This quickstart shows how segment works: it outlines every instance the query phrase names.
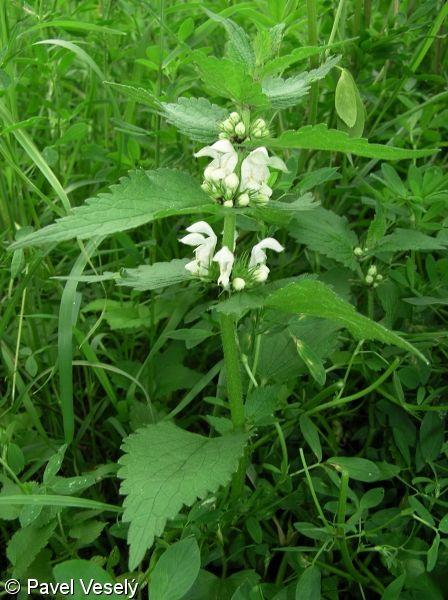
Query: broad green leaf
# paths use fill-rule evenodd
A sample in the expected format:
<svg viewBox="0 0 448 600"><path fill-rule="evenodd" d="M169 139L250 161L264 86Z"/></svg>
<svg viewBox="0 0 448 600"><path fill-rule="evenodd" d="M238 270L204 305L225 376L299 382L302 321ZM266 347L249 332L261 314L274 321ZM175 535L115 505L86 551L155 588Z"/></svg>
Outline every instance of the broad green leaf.
<svg viewBox="0 0 448 600"><path fill-rule="evenodd" d="M177 103L162 103L162 114L167 122L175 126L183 134L194 140L206 143L214 141L218 138L219 132L217 123L223 120L227 114L226 110L216 105L211 103L206 98L179 98Z"/></svg>
<svg viewBox="0 0 448 600"><path fill-rule="evenodd" d="M243 28L230 19L223 17L204 8L204 10L209 17L222 25L225 29L228 36L228 40L226 46L226 55L231 60L242 64L248 72L251 72L255 65L255 57L250 40Z"/></svg>
<svg viewBox="0 0 448 600"><path fill-rule="evenodd" d="M353 270L357 270L358 262L354 254L354 248L359 245L358 239L356 235L349 227L346 218L338 215L332 211L320 207L309 213L304 213L297 217L293 223L288 226L290 235L300 243L306 245L312 250L320 253L344 265Z"/></svg>
<svg viewBox="0 0 448 600"><path fill-rule="evenodd" d="M159 559L151 575L149 586L149 596L150 600L179 600L184 597L194 583L199 573L201 562L200 551L195 538L190 537L177 542L171 545L163 554Z"/></svg>
<svg viewBox="0 0 448 600"><path fill-rule="evenodd" d="M149 106L151 108L160 110L161 104L155 96L148 90L144 88L121 84L115 82L105 81L104 83L110 86L133 101Z"/></svg>
<svg viewBox="0 0 448 600"><path fill-rule="evenodd" d="M357 117L357 101L356 86L352 76L347 69L342 69L335 91L335 107L338 115L347 126L351 128L355 125Z"/></svg>
<svg viewBox="0 0 448 600"><path fill-rule="evenodd" d="M227 98L237 103L260 107L266 107L268 103L267 97L264 95L260 84L253 81L242 64L228 60L223 58L219 59L215 57L205 55L201 52L196 52L195 59L202 79L207 87L212 93L222 97Z"/></svg>
<svg viewBox="0 0 448 600"><path fill-rule="evenodd" d="M269 386L258 387L251 391L247 396L244 408L247 422L256 426L263 424L266 420L270 420L279 403L279 397L281 389L280 385L267 385Z"/></svg>
<svg viewBox="0 0 448 600"><path fill-rule="evenodd" d="M123 269L120 274L120 277L116 278L116 284L120 286L132 287L132 288L140 291L144 291L156 289L180 283L195 278L184 268L188 261L185 259L175 259L171 261L155 263L151 265L142 265L136 268Z"/></svg>
<svg viewBox="0 0 448 600"><path fill-rule="evenodd" d="M367 510L375 507L379 505L383 501L385 494L384 488L380 487L378 488L373 488L367 491L361 498L360 502L360 506L361 510Z"/></svg>
<svg viewBox="0 0 448 600"><path fill-rule="evenodd" d="M113 587L116 582L112 576L100 566L94 562L81 559L73 559L55 565L53 569L54 579L59 583L74 581L74 594L69 596L73 600L82 600L86 599L93 600L97 598L105 600L109 598L113 600L119 600L124 597L124 590L120 590L122 593L113 593ZM91 581L100 583L104 585L104 593L96 593L92 590L86 594L80 582L80 579L86 589ZM137 580L129 581L134 588ZM125 594L128 596L128 589Z"/></svg>
<svg viewBox="0 0 448 600"><path fill-rule="evenodd" d="M393 233L382 238L375 248L375 253L386 252L396 252L412 250L420 251L429 250L441 250L447 247L447 242L442 241L427 235L415 229L411 230L397 228Z"/></svg>
<svg viewBox="0 0 448 600"><path fill-rule="evenodd" d="M301 414L299 422L301 431L303 436L313 452L316 456L319 462L322 460L322 449L319 437L319 433L317 427L310 418L306 414Z"/></svg>
<svg viewBox="0 0 448 600"><path fill-rule="evenodd" d="M421 451L424 459L428 462L432 462L437 459L442 449L444 438L444 429L442 420L436 412L431 412L427 411L421 424L419 436Z"/></svg>
<svg viewBox="0 0 448 600"><path fill-rule="evenodd" d="M431 572L435 567L437 563L440 543L440 534L436 533L435 537L429 550L427 554L427 572Z"/></svg>
<svg viewBox="0 0 448 600"><path fill-rule="evenodd" d="M352 479L364 482L372 482L390 479L399 474L400 468L394 465L382 462L374 462L367 459L355 457L332 457L326 462L340 471L346 471Z"/></svg>
<svg viewBox="0 0 448 600"><path fill-rule="evenodd" d="M283 133L277 138L263 140L264 145L269 148L291 148L349 153L369 158L392 160L410 159L429 156L438 151L437 148L416 150L400 148L368 142L366 138L352 139L346 132L330 129L324 124L305 126L296 131L290 130Z"/></svg>
<svg viewBox="0 0 448 600"><path fill-rule="evenodd" d="M439 526L439 530L442 532L446 534L448 534L448 514L446 514L440 521Z"/></svg>
<svg viewBox="0 0 448 600"><path fill-rule="evenodd" d="M131 171L128 176L121 179L120 183L111 187L109 192L100 194L96 197L88 199L85 204L74 209L71 214L58 220L52 224L15 242L11 247L13 249L56 242L76 237L82 239L108 235L137 227L153 220L177 214L189 214L213 208L207 195L202 191L198 182L189 175L179 171L167 169L159 169L155 171Z"/></svg>
<svg viewBox="0 0 448 600"><path fill-rule="evenodd" d="M130 549L129 565L132 570L141 562L147 550L153 543L154 537L162 533L167 520L175 517L184 505L190 506L199 498L204 498L207 494L228 483L232 474L237 468L239 459L243 454L247 435L238 433L216 438L209 438L183 430L168 422L162 422L155 425L148 425L127 438L122 447L125 453L120 459L121 468L118 474L123 480L121 487L121 493L127 496L124 502L124 521L130 523L128 538Z"/></svg>
<svg viewBox="0 0 448 600"><path fill-rule="evenodd" d="M326 372L322 361L316 352L303 340L299 338L294 338L294 340L298 354L303 361L314 380L321 386L325 385L326 376Z"/></svg>
<svg viewBox="0 0 448 600"><path fill-rule="evenodd" d="M56 527L56 521L51 521L45 525L40 527L32 525L17 530L10 539L7 546L6 554L13 567L12 575L17 578L22 578L26 573L26 571L40 551L46 546Z"/></svg>
<svg viewBox="0 0 448 600"><path fill-rule="evenodd" d="M340 56L336 57L331 57L319 67L315 69L287 79L275 76L269 76L264 78L262 84L262 89L264 93L268 98L273 108L281 109L296 105L302 97L308 93L311 83L325 77L329 72L340 60Z"/></svg>
<svg viewBox="0 0 448 600"><path fill-rule="evenodd" d="M265 301L265 305L285 311L326 318L340 323L346 327L356 339L375 339L387 344L394 345L413 353L426 362L425 357L413 346L398 335L380 324L369 319L356 311L355 307L344 300L329 287L322 282L307 278L286 286L270 294Z"/></svg>
<svg viewBox="0 0 448 600"><path fill-rule="evenodd" d="M315 566L310 566L302 573L298 581L295 593L295 600L316 600L321 597L321 571Z"/></svg>

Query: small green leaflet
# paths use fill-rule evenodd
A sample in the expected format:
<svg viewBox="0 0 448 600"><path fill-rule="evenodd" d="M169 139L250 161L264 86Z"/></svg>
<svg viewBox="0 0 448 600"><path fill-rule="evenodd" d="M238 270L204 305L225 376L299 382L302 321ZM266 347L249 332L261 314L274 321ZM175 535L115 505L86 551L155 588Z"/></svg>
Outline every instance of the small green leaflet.
<svg viewBox="0 0 448 600"><path fill-rule="evenodd" d="M366 138L351 138L346 132L330 129L324 124L305 126L296 131L290 130L284 132L277 138L263 140L264 145L269 148L293 148L348 153L369 158L389 160L396 160L417 158L431 155L439 150L435 148L417 150L400 148L368 142Z"/></svg>
<svg viewBox="0 0 448 600"><path fill-rule="evenodd" d="M339 296L328 286L322 282L311 279L303 279L295 283L290 284L270 294L265 301L265 306L277 308L286 312L298 313L325 318L341 323L347 328L356 339L375 339L387 344L395 345L414 354L426 362L425 358L415 347L395 333L387 329L382 325L371 320L356 311L355 307L344 300Z"/></svg>
<svg viewBox="0 0 448 600"><path fill-rule="evenodd" d="M382 462L374 462L367 459L355 457L332 457L326 462L339 471L346 471L351 479L368 483L377 481L390 479L396 476L400 473L400 467Z"/></svg>
<svg viewBox="0 0 448 600"><path fill-rule="evenodd" d="M126 439L122 447L125 454L118 460L121 466L118 475L122 480L121 493L127 496L124 502L124 521L130 523L128 538L130 549L129 566L131 570L136 568L152 545L155 537L163 532L167 520L175 517L184 505L190 506L199 498L203 498L209 493L216 491L218 487L227 484L232 474L237 468L239 459L243 454L247 436L242 433L233 433L219 438L209 438L183 430L168 422L160 422L140 429Z"/></svg>
<svg viewBox="0 0 448 600"><path fill-rule="evenodd" d="M302 214L296 218L292 224L288 227L290 235L300 243L304 244L312 250L320 253L336 261L353 270L357 270L358 264L353 251L355 247L359 244L357 236L349 227L346 219L329 210L320 207L309 213Z"/></svg>
<svg viewBox="0 0 448 600"><path fill-rule="evenodd" d="M169 169L160 169L153 171L138 170L130 172L128 176L121 179L119 184L112 186L109 192L100 194L96 197L87 199L85 204L74 209L71 214L40 230L22 238L11 245L13 250L19 247L33 246L62 241L76 237L82 239L108 235L131 229L157 219L180 214L188 214L204 211L213 211L214 207L196 180L186 173Z"/></svg>
<svg viewBox="0 0 448 600"><path fill-rule="evenodd" d="M264 79L262 83L262 89L268 98L273 108L281 109L296 105L302 97L308 93L311 83L325 77L328 73L340 60L340 56L330 58L318 68L287 79L275 76L269 76Z"/></svg>
<svg viewBox="0 0 448 600"><path fill-rule="evenodd" d="M226 54L229 59L235 62L241 63L247 70L249 72L251 72L255 66L255 55L249 38L243 28L230 19L223 17L204 8L204 12L213 20L221 24L226 30L228 36L228 40L226 46Z"/></svg>
<svg viewBox="0 0 448 600"><path fill-rule="evenodd" d="M136 268L125 269L120 273L121 277L116 279L116 284L120 286L132 287L132 288L140 291L144 291L156 289L180 283L194 278L185 268L188 260L180 259L175 259L168 262L160 262L149 265L141 265Z"/></svg>

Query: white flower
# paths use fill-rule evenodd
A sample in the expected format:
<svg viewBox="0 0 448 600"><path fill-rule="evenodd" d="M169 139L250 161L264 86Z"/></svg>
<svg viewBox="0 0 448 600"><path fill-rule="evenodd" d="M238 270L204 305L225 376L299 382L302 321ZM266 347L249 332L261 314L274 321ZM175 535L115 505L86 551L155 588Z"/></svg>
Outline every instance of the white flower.
<svg viewBox="0 0 448 600"><path fill-rule="evenodd" d="M263 199L268 199L272 194L272 190L267 184L270 174L268 166L287 172L287 168L284 162L277 157L269 157L266 147L261 147L254 150L242 161L241 168L241 183L240 188L242 192L248 190L259 193Z"/></svg>
<svg viewBox="0 0 448 600"><path fill-rule="evenodd" d="M249 264L249 269L257 265L264 264L266 263L267 257L265 250L268 249L272 250L278 253L284 251L283 247L278 241L273 238L266 238L262 240L252 248Z"/></svg>
<svg viewBox="0 0 448 600"><path fill-rule="evenodd" d="M220 275L218 279L218 285L222 285L225 290L229 289L229 285L230 277L234 261L234 255L227 246L223 246L213 257L213 261L219 264L220 271Z"/></svg>
<svg viewBox="0 0 448 600"><path fill-rule="evenodd" d="M217 241L217 237L209 224L204 221L199 221L187 228L188 234L179 240L182 243L194 247L195 260L188 263L185 267L188 271L195 275L203 276L207 274L215 249Z"/></svg>
<svg viewBox="0 0 448 600"><path fill-rule="evenodd" d="M278 253L283 251L284 249L278 241L273 238L266 238L262 240L252 248L251 254L249 262L249 267L252 271L253 276L256 281L261 283L266 281L270 271L266 264L267 256L265 250L269 249Z"/></svg>
<svg viewBox="0 0 448 600"><path fill-rule="evenodd" d="M235 291L240 291L244 289L246 285L246 283L244 279L240 277L236 277L232 282L232 287L233 287Z"/></svg>
<svg viewBox="0 0 448 600"><path fill-rule="evenodd" d="M204 172L204 176L206 180L210 180L214 182L218 182L234 172L238 162L238 154L234 149L230 141L226 139L221 139L213 144L212 146L206 146L193 155L196 157L200 157L207 156L213 159Z"/></svg>

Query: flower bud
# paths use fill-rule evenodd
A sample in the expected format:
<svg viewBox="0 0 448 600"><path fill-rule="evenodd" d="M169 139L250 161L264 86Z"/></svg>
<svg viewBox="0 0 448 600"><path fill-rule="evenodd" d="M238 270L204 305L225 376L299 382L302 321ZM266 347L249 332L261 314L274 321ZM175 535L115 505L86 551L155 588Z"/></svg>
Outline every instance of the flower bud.
<svg viewBox="0 0 448 600"><path fill-rule="evenodd" d="M237 201L238 206L245 207L249 205L250 199L249 195L247 193L243 193L239 195Z"/></svg>
<svg viewBox="0 0 448 600"><path fill-rule="evenodd" d="M373 276L375 276L377 273L377 267L375 265L371 265L368 270L368 275Z"/></svg>
<svg viewBox="0 0 448 600"><path fill-rule="evenodd" d="M261 264L257 266L257 267L253 272L253 276L256 282L262 283L266 281L268 277L270 270L266 265L262 264Z"/></svg>
<svg viewBox="0 0 448 600"><path fill-rule="evenodd" d="M212 190L210 182L206 180L201 185L202 190L207 193L210 193Z"/></svg>
<svg viewBox="0 0 448 600"><path fill-rule="evenodd" d="M353 252L357 256L362 256L364 252L363 251L361 247L356 247Z"/></svg>
<svg viewBox="0 0 448 600"><path fill-rule="evenodd" d="M224 139L228 139L228 133L224 132L220 132L222 133L219 133L218 137L220 140Z"/></svg>
<svg viewBox="0 0 448 600"><path fill-rule="evenodd" d="M269 201L270 197L269 196L265 194L259 193L256 198L257 202L262 203L260 204L265 204Z"/></svg>
<svg viewBox="0 0 448 600"><path fill-rule="evenodd" d="M244 123L240 122L235 126L235 133L238 137L242 137L245 136L246 130Z"/></svg>
<svg viewBox="0 0 448 600"><path fill-rule="evenodd" d="M224 179L224 183L227 188L232 191L235 191L238 187L239 183L239 179L236 173L231 173Z"/></svg>
<svg viewBox="0 0 448 600"><path fill-rule="evenodd" d="M370 285L371 284L372 284L374 280L372 276L368 274L365 278L365 282Z"/></svg>
<svg viewBox="0 0 448 600"><path fill-rule="evenodd" d="M226 200L223 202L223 206L229 208L233 207L233 201L229 199L230 200Z"/></svg>
<svg viewBox="0 0 448 600"><path fill-rule="evenodd" d="M376 280L378 281L382 281L383 280L383 276L381 274L377 274L376 276Z"/></svg>
<svg viewBox="0 0 448 600"><path fill-rule="evenodd" d="M253 126L252 124L253 129L265 129L266 127L266 123L263 118L259 118L254 121Z"/></svg>
<svg viewBox="0 0 448 600"><path fill-rule="evenodd" d="M228 120L229 120L234 124L236 125L241 119L241 118L238 112L234 111L235 112L230 113Z"/></svg>
<svg viewBox="0 0 448 600"><path fill-rule="evenodd" d="M244 279L239 277L237 277L232 281L232 285L235 291L239 291L243 290L246 285L246 283Z"/></svg>

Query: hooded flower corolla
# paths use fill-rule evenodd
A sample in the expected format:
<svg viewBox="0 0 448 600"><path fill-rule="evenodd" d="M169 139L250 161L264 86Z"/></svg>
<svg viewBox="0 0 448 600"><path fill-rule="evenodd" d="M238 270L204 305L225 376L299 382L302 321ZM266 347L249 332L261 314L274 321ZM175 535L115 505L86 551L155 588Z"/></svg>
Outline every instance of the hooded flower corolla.
<svg viewBox="0 0 448 600"><path fill-rule="evenodd" d="M261 147L254 150L242 161L241 168L241 176L240 191L244 192L248 191L254 193L259 201L267 201L272 194L272 190L267 184L270 174L268 166L285 172L288 170L284 162L277 157L269 157L266 147Z"/></svg>
<svg viewBox="0 0 448 600"><path fill-rule="evenodd" d="M188 263L185 267L188 271L195 275L204 276L208 274L208 270L214 253L217 241L217 237L209 224L204 221L199 221L187 228L188 234L179 240L182 243L194 247L195 260Z"/></svg>
<svg viewBox="0 0 448 600"><path fill-rule="evenodd" d="M229 140L223 139L216 142L211 146L206 146L193 155L196 157L201 157L205 156L210 157L213 159L204 171L204 177L206 181L210 181L214 183L218 183L234 172L235 169L238 162L238 155Z"/></svg>
<svg viewBox="0 0 448 600"><path fill-rule="evenodd" d="M278 253L284 251L283 246L278 241L273 238L265 238L253 247L251 253L249 263L249 267L252 271L253 276L257 282L262 282L266 281L270 271L266 264L267 256L265 250L269 249Z"/></svg>
<svg viewBox="0 0 448 600"><path fill-rule="evenodd" d="M234 255L227 246L223 246L213 257L213 261L219 263L220 275L218 279L218 285L222 285L225 290L229 289L230 276L232 271L233 264L235 259Z"/></svg>

